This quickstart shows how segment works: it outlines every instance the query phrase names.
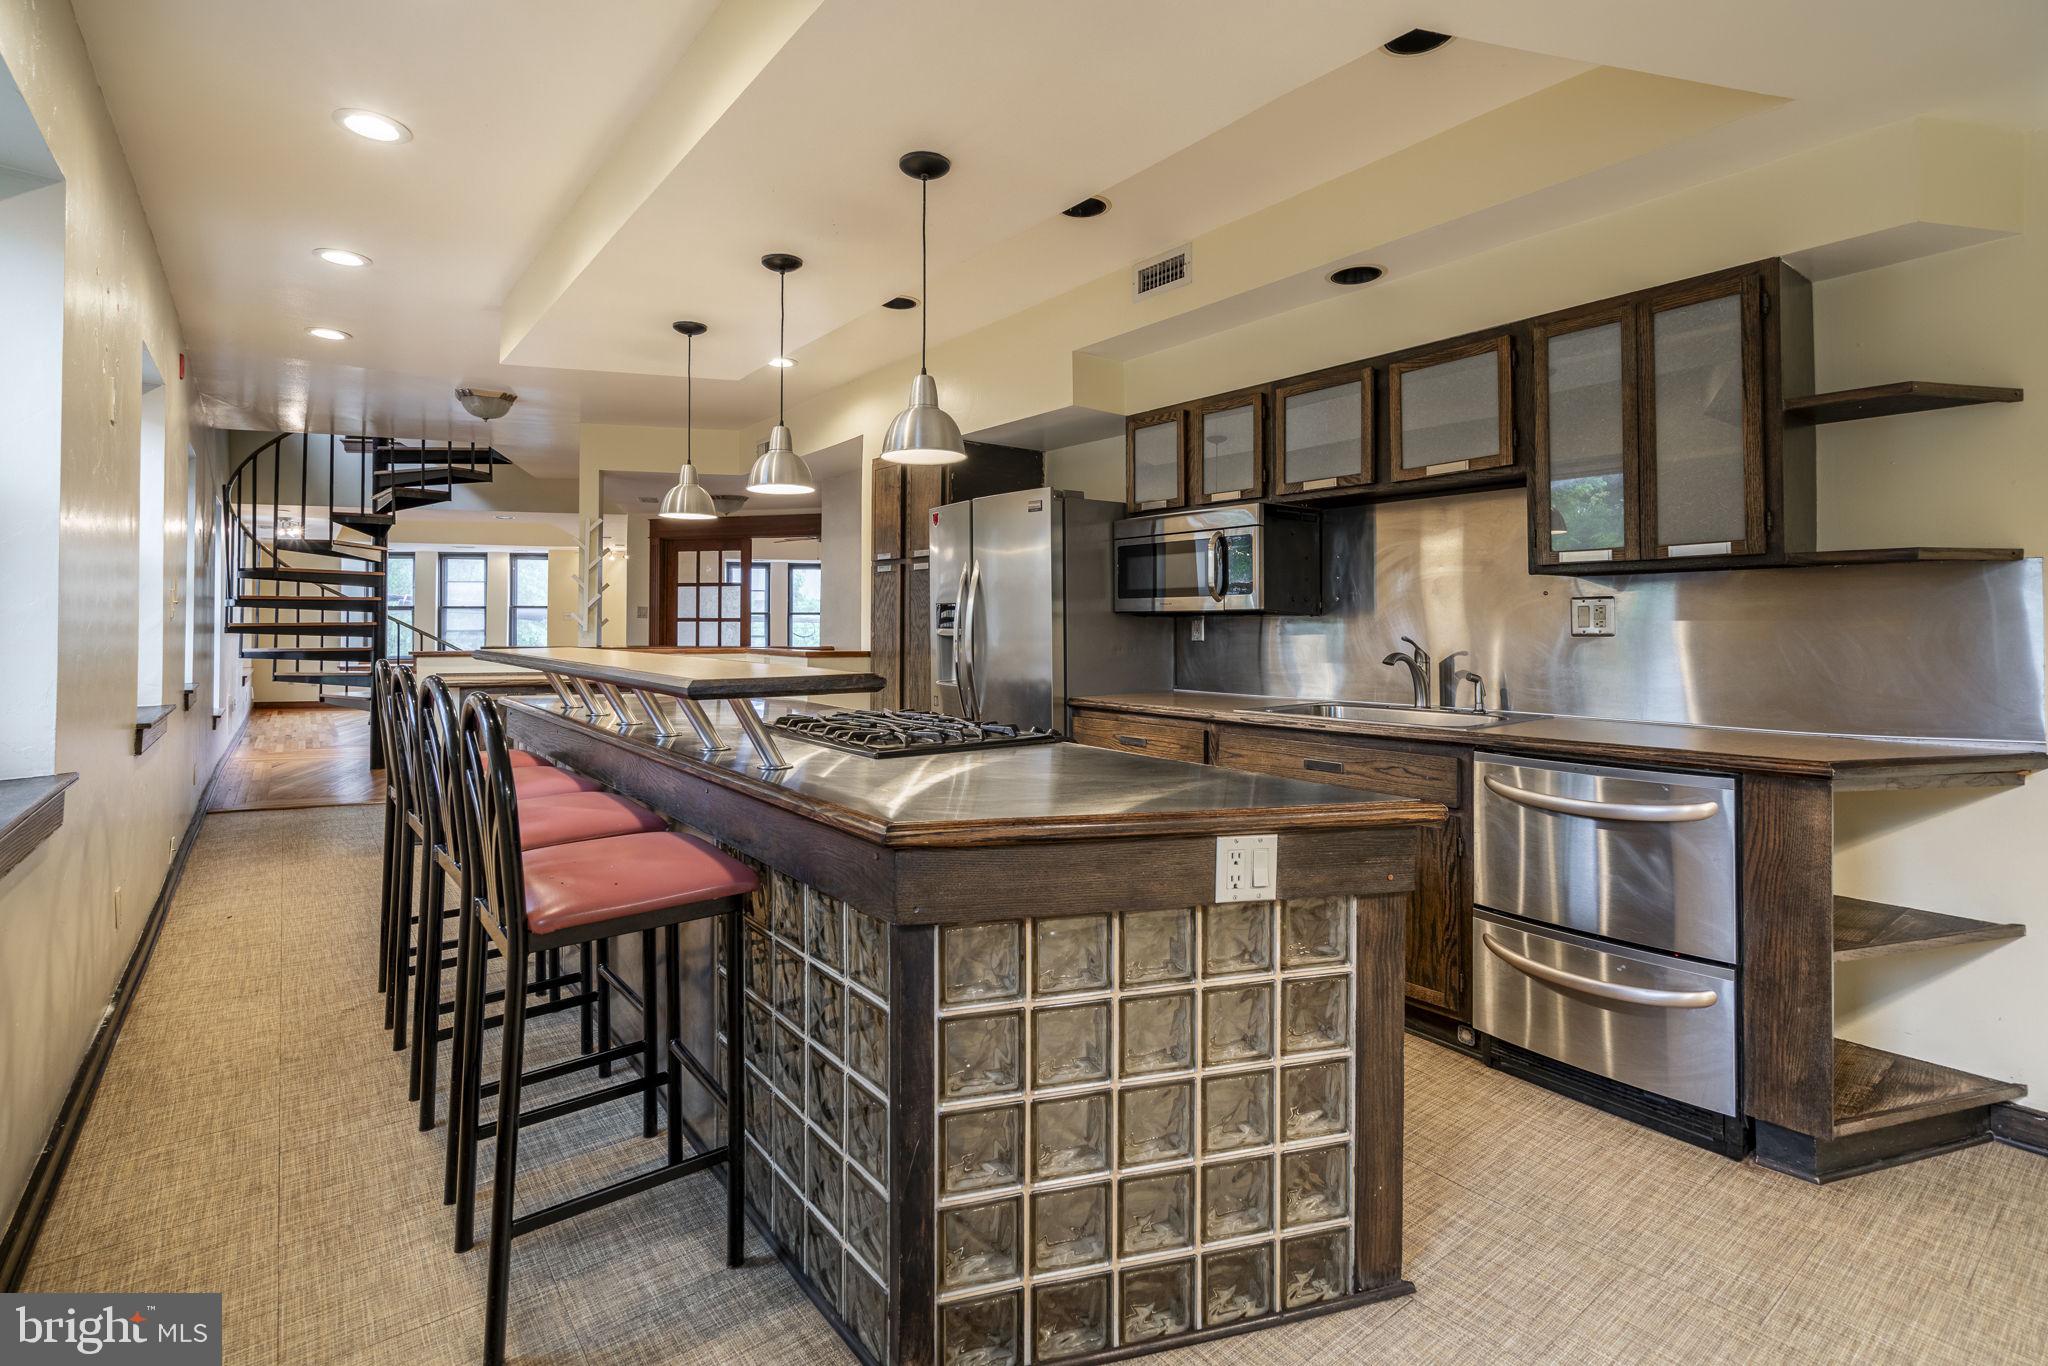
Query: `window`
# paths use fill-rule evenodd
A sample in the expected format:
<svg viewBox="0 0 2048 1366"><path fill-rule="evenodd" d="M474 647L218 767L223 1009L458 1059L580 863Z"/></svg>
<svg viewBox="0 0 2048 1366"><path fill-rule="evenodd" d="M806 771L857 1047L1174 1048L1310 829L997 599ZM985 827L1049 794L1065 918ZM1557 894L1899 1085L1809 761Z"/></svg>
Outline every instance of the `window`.
<svg viewBox="0 0 2048 1366"><path fill-rule="evenodd" d="M821 643L822 581L821 564L815 563L792 563L789 568L789 644L793 647L818 647Z"/></svg>
<svg viewBox="0 0 2048 1366"><path fill-rule="evenodd" d="M446 643L441 647L467 650L482 648L486 641L486 556L479 554L442 554L439 558L439 634Z"/></svg>
<svg viewBox="0 0 2048 1366"><path fill-rule="evenodd" d="M742 552L739 546L686 542L669 549L674 580L674 644L685 647L740 647L743 637L744 588L741 581Z"/></svg>
<svg viewBox="0 0 2048 1366"><path fill-rule="evenodd" d="M408 658L413 652L415 636L406 624L416 624L415 607L415 559L412 553L397 553L386 556L386 588L388 608L386 623L386 657L394 659Z"/></svg>
<svg viewBox="0 0 2048 1366"><path fill-rule="evenodd" d="M514 554L510 556L511 582L511 645L516 646L545 646L548 642L548 556L544 554Z"/></svg>
<svg viewBox="0 0 2048 1366"><path fill-rule="evenodd" d="M769 612L770 608L769 565L755 564L749 567L748 596L749 630L749 645L756 647L769 646Z"/></svg>

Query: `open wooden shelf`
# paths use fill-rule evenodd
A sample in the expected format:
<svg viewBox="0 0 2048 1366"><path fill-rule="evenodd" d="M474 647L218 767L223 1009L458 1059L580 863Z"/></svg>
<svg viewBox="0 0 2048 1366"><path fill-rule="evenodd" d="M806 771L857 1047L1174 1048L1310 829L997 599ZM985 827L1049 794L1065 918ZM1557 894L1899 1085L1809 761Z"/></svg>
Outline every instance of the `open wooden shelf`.
<svg viewBox="0 0 2048 1366"><path fill-rule="evenodd" d="M1895 547L1891 548L1828 550L1788 553L1785 562L1786 567L1818 567L1894 563L2013 561L2023 557L2020 549L1955 547Z"/></svg>
<svg viewBox="0 0 2048 1366"><path fill-rule="evenodd" d="M2014 1100L2027 1094L2025 1086L1999 1081L1839 1039L1834 1040L1834 1134L1838 1137L1887 1127L1911 1121Z"/></svg>
<svg viewBox="0 0 2048 1366"><path fill-rule="evenodd" d="M1927 381L1905 381L1786 399L1782 405L1785 422L1813 425L1978 404L2017 402L2023 399L2022 389L1950 384Z"/></svg>
<svg viewBox="0 0 2048 1366"><path fill-rule="evenodd" d="M2019 923L1995 923L1837 895L1835 899L1834 959L1837 963L1951 945L2001 941L2022 937L2026 927Z"/></svg>

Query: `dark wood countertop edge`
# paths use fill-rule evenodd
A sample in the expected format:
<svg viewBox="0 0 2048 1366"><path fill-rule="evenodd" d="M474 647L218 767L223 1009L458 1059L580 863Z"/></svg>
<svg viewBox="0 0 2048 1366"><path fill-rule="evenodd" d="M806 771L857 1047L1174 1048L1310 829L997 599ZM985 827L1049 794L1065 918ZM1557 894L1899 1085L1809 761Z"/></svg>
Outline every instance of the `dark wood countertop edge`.
<svg viewBox="0 0 2048 1366"><path fill-rule="evenodd" d="M1879 741L1902 746L1926 743L1931 753L1812 759L1677 747L1642 746L1620 742L1607 743L1513 734L1514 724L1476 732L1447 731L1433 727L1351 722L1335 726L1314 718L1250 714L1225 706L1205 707L1108 696L1069 699L1073 708L1263 728L1294 730L1332 736L1354 735L1550 757L1640 762L1694 769L1823 778L1879 778L1888 773L2029 773L2048 768L2048 751L1977 746L1956 742L1948 749L1939 741ZM1658 723L1616 723L1649 726Z"/></svg>
<svg viewBox="0 0 2048 1366"><path fill-rule="evenodd" d="M885 687L885 680L874 674L825 670L806 678L696 679L677 687L674 681L635 677L632 671L589 664L564 665L551 662L524 662L506 652L486 649L474 652L471 657L483 662L531 670L665 695L703 700L796 697L818 694L875 692Z"/></svg>
<svg viewBox="0 0 2048 1366"><path fill-rule="evenodd" d="M4 877L62 825L65 791L80 779L76 771L56 774L0 780L0 877Z"/></svg>
<svg viewBox="0 0 2048 1366"><path fill-rule="evenodd" d="M1120 838L1239 833L1265 825L1292 830L1341 830L1433 825L1448 820L1449 810L1441 804L1399 797L1341 803L1310 808L1238 808L1196 813L1129 813L1081 819L1059 817L891 824L865 818L844 808L812 801L767 782L757 781L679 751L645 744L631 734L568 719L538 706L530 714L553 725L573 729L722 788L814 820L884 848L979 848Z"/></svg>

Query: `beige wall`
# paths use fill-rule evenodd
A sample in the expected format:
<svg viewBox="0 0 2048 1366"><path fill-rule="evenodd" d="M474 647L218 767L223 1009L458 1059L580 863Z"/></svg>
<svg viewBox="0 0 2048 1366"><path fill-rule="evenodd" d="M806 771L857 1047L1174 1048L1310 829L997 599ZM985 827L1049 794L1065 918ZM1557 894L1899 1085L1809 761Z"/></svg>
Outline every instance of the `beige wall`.
<svg viewBox="0 0 2048 1366"><path fill-rule="evenodd" d="M8 1026L0 1032L0 1194L10 1205L22 1188L138 935L205 783L245 717L249 698L238 688L225 697L217 729L204 681L191 711L174 712L165 737L141 757L131 754L138 665L137 551L140 358L145 344L166 370L165 439L169 449L163 501L164 563L179 567L166 586L165 677L182 682L185 613L201 612L197 679L207 680L213 667L211 606L205 598L172 611L167 592L183 580L188 443L199 452L204 489L225 478L225 442L191 427L187 386L175 377L183 339L151 235L68 4L0 5L0 50L66 179L60 488L53 620L57 668L53 766L82 775L68 795L64 827L0 882L0 994ZM203 535L212 531L210 501L202 499Z"/></svg>

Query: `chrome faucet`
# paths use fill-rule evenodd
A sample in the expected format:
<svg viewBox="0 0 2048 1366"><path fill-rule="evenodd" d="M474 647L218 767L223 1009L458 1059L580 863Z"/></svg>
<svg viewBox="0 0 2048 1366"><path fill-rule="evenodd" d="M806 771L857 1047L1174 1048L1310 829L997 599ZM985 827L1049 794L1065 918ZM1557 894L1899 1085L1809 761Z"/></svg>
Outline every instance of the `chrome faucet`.
<svg viewBox="0 0 2048 1366"><path fill-rule="evenodd" d="M1414 639L1404 636L1400 640L1411 648L1409 653L1395 651L1385 656L1382 663L1388 666L1403 665L1409 670L1413 692L1413 705L1418 708L1430 708L1430 657Z"/></svg>

